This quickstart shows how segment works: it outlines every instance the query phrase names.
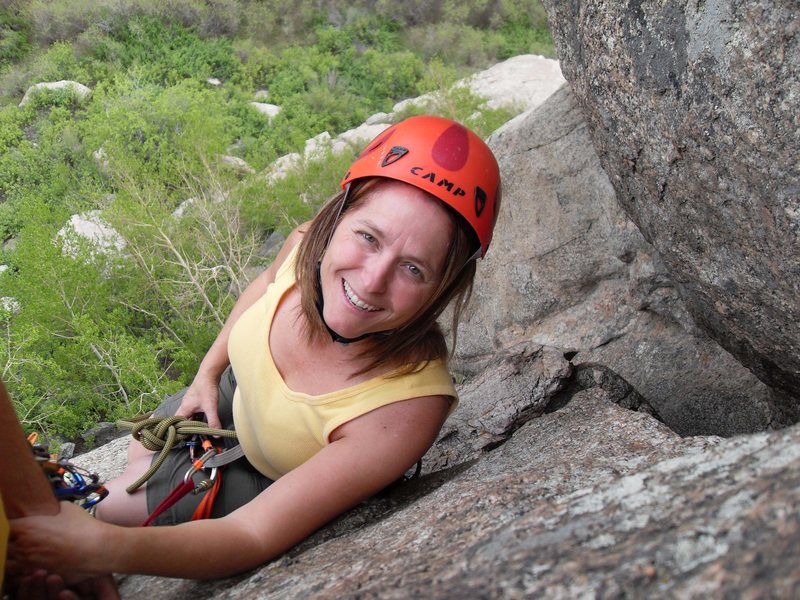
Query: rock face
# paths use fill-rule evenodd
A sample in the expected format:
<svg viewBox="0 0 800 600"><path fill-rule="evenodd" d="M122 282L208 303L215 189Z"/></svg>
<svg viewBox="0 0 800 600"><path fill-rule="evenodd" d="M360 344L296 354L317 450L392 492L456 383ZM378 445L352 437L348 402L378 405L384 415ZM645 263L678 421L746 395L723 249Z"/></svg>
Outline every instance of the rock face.
<svg viewBox="0 0 800 600"><path fill-rule="evenodd" d="M94 250L101 253L118 253L125 250L126 242L118 232L102 219L101 211L93 210L86 213L72 216L66 225L56 234L62 245L62 249L65 254L74 256L78 251L78 244L74 236L82 239L91 244Z"/></svg>
<svg viewBox="0 0 800 600"><path fill-rule="evenodd" d="M488 99L487 104L490 108L496 108L517 105L529 110L541 104L565 82L558 61L535 55L522 55L510 58L474 75L461 85L468 85L473 92Z"/></svg>
<svg viewBox="0 0 800 600"><path fill-rule="evenodd" d="M659 256L619 206L612 187L593 148L584 117L569 87L561 88L536 110L528 111L500 128L488 139L497 156L504 178L504 195L493 244L479 268L473 297L465 322L460 326L456 370L468 375L495 361L497 352L528 341L573 352L573 363L602 363L623 376L646 398L669 426L682 435L709 434L724 435L760 431L779 419L772 408L770 390L694 325Z"/></svg>
<svg viewBox="0 0 800 600"><path fill-rule="evenodd" d="M622 206L660 254L697 324L779 393L786 419L800 419L800 166L800 37L796 3L784 0L691 2L682 1L622 3L596 0L574 4L545 0L561 65L586 118L596 149Z"/></svg>
<svg viewBox="0 0 800 600"><path fill-rule="evenodd" d="M260 102L251 102L250 105L254 107L259 113L265 115L269 119L271 119L279 114L281 110L281 107L273 104Z"/></svg>

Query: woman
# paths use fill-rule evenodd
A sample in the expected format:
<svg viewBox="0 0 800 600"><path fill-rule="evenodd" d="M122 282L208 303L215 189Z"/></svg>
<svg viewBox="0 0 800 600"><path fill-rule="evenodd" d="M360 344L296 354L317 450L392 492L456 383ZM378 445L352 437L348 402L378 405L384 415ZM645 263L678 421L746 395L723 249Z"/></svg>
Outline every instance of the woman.
<svg viewBox="0 0 800 600"><path fill-rule="evenodd" d="M370 143L342 180L343 191L326 204L317 216L291 233L273 264L244 291L186 393L158 409L184 416L203 413L211 426L234 424L246 457L227 469L211 520L188 521L199 499L191 495L160 517L160 523L181 523L174 527L119 527L140 524L187 469L180 455L160 469L145 491L127 495L120 490L148 468L153 454L132 441L127 472L107 485L112 494L98 506L98 520L91 520L75 505L62 505L59 515L14 520L11 558L29 571L38 567L75 581L112 572L195 578L217 578L253 568L281 554L327 522L401 477L429 448L458 400L445 365L447 349L436 319L453 300L454 327L471 290L476 259L488 249L500 202L500 179L496 161L486 144L465 127L444 118L412 117L387 129ZM213 557L203 550L208 540L215 540Z"/></svg>

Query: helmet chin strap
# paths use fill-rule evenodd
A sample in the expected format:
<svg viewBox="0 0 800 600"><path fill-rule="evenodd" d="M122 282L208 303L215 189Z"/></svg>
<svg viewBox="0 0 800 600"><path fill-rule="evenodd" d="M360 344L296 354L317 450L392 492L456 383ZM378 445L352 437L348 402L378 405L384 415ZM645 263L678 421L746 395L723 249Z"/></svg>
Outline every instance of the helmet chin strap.
<svg viewBox="0 0 800 600"><path fill-rule="evenodd" d="M376 336L386 336L392 333L391 330L375 332L369 332L354 338L345 338L332 329L327 323L324 317L324 302L322 292L320 268L320 264L318 261L316 269L316 287L318 301L315 304L319 315L322 322L330 336L333 342L339 343L345 345L363 340L369 337Z"/></svg>

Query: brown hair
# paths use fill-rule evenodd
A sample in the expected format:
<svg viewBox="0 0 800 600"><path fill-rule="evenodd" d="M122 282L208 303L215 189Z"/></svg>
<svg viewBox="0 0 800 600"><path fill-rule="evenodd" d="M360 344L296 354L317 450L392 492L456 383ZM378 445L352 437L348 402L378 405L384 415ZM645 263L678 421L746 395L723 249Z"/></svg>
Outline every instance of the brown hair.
<svg viewBox="0 0 800 600"><path fill-rule="evenodd" d="M458 320L471 295L476 266L476 260L470 260L477 246L476 237L467 223L456 212L437 200L447 211L454 223L454 233L446 258L440 282L430 301L420 309L408 323L388 334L368 337L363 341L364 349L359 357L367 359L367 366L355 375L362 374L380 366L389 365L401 367L398 374L415 370L416 363L447 358L447 345L436 321L444 309L454 300L452 328L452 349L456 348ZM328 331L317 309L317 304L320 300L317 284L317 266L321 261L331 236L343 215L364 203L368 191L383 179L374 177L352 182L344 207L345 192L340 192L328 201L313 220L300 243L295 269L307 332L312 337L328 335Z"/></svg>

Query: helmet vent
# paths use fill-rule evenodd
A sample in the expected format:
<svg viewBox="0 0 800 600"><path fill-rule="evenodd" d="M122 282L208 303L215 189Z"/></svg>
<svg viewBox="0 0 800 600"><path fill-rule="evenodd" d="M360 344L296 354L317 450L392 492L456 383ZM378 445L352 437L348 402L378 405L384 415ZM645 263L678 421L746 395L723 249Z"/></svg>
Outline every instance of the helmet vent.
<svg viewBox="0 0 800 600"><path fill-rule="evenodd" d="M487 199L486 193L483 189L476 185L475 190L475 208L476 216L480 217L486 205Z"/></svg>
<svg viewBox="0 0 800 600"><path fill-rule="evenodd" d="M381 164L381 167L386 167L392 164L401 158L409 152L407 148L400 146L393 146L384 158Z"/></svg>

